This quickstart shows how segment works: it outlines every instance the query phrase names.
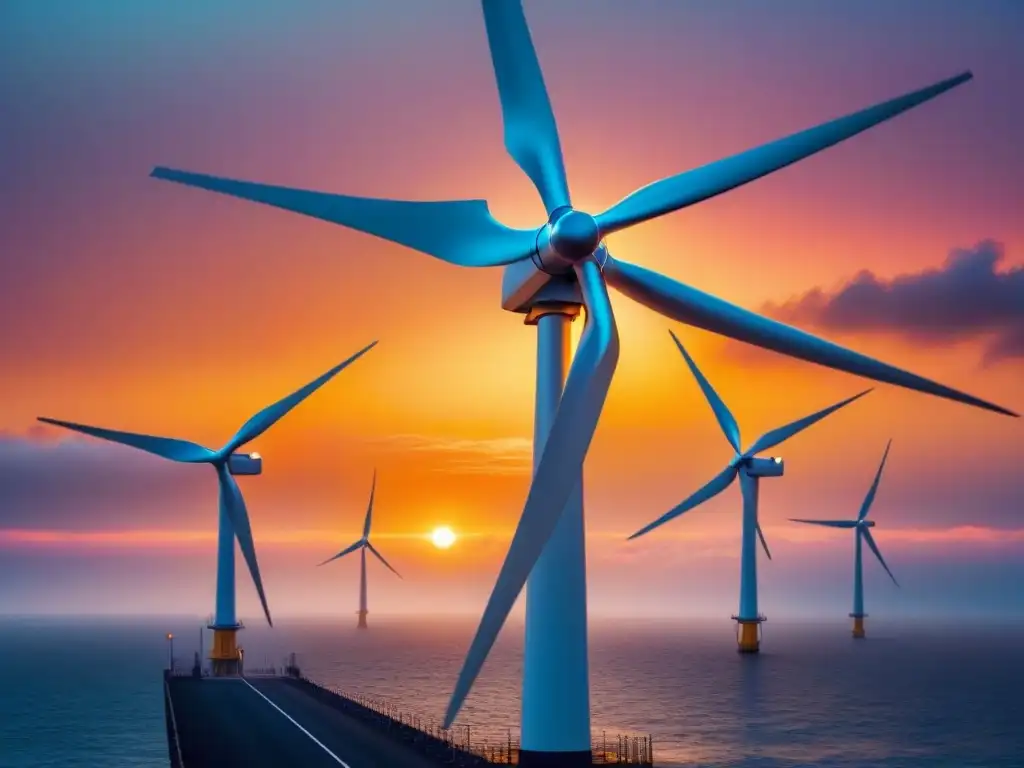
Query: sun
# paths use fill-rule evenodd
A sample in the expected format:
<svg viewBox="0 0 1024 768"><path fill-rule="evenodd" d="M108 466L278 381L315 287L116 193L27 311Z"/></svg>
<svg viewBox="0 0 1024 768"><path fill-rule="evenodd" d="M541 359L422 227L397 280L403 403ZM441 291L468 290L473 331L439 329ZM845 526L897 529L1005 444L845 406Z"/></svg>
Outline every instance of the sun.
<svg viewBox="0 0 1024 768"><path fill-rule="evenodd" d="M430 538L434 546L440 549L448 549L456 542L456 536L450 527L442 526L434 529L431 534Z"/></svg>

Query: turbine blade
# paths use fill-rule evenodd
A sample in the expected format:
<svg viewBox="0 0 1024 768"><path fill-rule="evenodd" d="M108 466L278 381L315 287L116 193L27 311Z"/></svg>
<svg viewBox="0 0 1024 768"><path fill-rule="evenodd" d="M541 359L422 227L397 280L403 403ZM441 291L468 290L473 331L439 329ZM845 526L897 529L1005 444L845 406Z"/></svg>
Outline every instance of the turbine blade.
<svg viewBox="0 0 1024 768"><path fill-rule="evenodd" d="M728 466L704 486L682 502L656 520L631 535L628 540L637 538L664 524L701 504L717 495L730 486L735 479L738 471L735 466Z"/></svg>
<svg viewBox="0 0 1024 768"><path fill-rule="evenodd" d="M751 456L775 446L806 429L832 413L869 393L871 388L808 416L802 418L784 426L770 431L758 438L745 455Z"/></svg>
<svg viewBox="0 0 1024 768"><path fill-rule="evenodd" d="M756 527L756 530L765 553L769 560L773 559L772 558L771 554L761 527L759 522Z"/></svg>
<svg viewBox="0 0 1024 768"><path fill-rule="evenodd" d="M556 122L521 2L512 0L482 0L487 35L502 108L506 149L512 158L534 183L549 214L556 209L570 204L565 171Z"/></svg>
<svg viewBox="0 0 1024 768"><path fill-rule="evenodd" d="M367 539L370 532L372 511L373 507L375 492L376 470L374 470L370 496L363 529L363 538Z"/></svg>
<svg viewBox="0 0 1024 768"><path fill-rule="evenodd" d="M367 548L390 570L401 579L402 577L397 570L395 570L371 543L367 542Z"/></svg>
<svg viewBox="0 0 1024 768"><path fill-rule="evenodd" d="M235 480L223 463L216 466L220 487L220 502L231 521L234 532L244 559L247 565L269 625L273 625L262 582L249 518L244 500Z"/></svg>
<svg viewBox="0 0 1024 768"><path fill-rule="evenodd" d="M740 433L736 420L720 397L699 369L675 334L670 330L670 334L712 408L716 418L727 439L738 455L742 452L741 445Z"/></svg>
<svg viewBox="0 0 1024 768"><path fill-rule="evenodd" d="M228 455L241 446L253 440L263 433L295 407L345 368L357 360L375 346L378 342L374 341L344 361L288 396L265 408L245 422L235 435L222 450L222 455Z"/></svg>
<svg viewBox="0 0 1024 768"><path fill-rule="evenodd" d="M831 368L1016 417L1014 412L847 349L782 323L769 319L644 268L608 257L604 267L605 277L609 284L631 298L669 318L731 338Z"/></svg>
<svg viewBox="0 0 1024 768"><path fill-rule="evenodd" d="M863 110L724 159L653 183L633 192L597 217L602 236L708 199L777 171L858 134L933 98L971 79L972 73L965 72L954 77Z"/></svg>
<svg viewBox="0 0 1024 768"><path fill-rule="evenodd" d="M857 526L857 521L831 520L796 519L790 519L790 521L794 522L845 529L856 528Z"/></svg>
<svg viewBox="0 0 1024 768"><path fill-rule="evenodd" d="M875 498L882 474L884 469L891 445L891 438L887 444L879 467L873 482L863 502L858 515L858 521L865 519Z"/></svg>
<svg viewBox="0 0 1024 768"><path fill-rule="evenodd" d="M208 462L216 456L215 452L193 442L172 438L154 436L113 430L43 417L37 417L38 421L145 451L170 460L186 463L195 463Z"/></svg>
<svg viewBox="0 0 1024 768"><path fill-rule="evenodd" d="M885 561L871 533L869 528L864 527L860 530L870 548L877 558L896 586L899 587L899 583L895 578Z"/></svg>
<svg viewBox="0 0 1024 768"><path fill-rule="evenodd" d="M406 246L452 264L470 267L500 266L527 258L536 250L536 230L516 230L505 226L491 216L486 200L469 200L444 202L404 201L355 197L234 180L160 167L150 172L152 177L204 189L302 214L340 225Z"/></svg>
<svg viewBox="0 0 1024 768"><path fill-rule="evenodd" d="M318 564L318 567L326 564L358 550L366 544L365 540L361 539L330 558Z"/></svg>
<svg viewBox="0 0 1024 768"><path fill-rule="evenodd" d="M556 527L565 506L576 485L605 401L618 358L618 335L607 292L598 265L590 258L575 267L587 312L585 329L571 366L564 391L531 484L522 515L452 694L444 721L445 728L451 726L482 667L496 638L535 564Z"/></svg>

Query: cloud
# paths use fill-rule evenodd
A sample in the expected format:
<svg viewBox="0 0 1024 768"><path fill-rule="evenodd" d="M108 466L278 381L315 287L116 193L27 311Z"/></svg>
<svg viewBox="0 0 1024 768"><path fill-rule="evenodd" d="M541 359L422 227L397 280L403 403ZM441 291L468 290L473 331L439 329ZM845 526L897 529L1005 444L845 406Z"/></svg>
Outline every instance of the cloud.
<svg viewBox="0 0 1024 768"><path fill-rule="evenodd" d="M431 454L436 461L435 471L472 474L529 474L532 464L532 440L521 437L511 437L480 439L472 439L444 436L433 436L414 434L399 434L377 439L373 441L395 451L410 451Z"/></svg>
<svg viewBox="0 0 1024 768"><path fill-rule="evenodd" d="M965 525L942 528L884 528L875 534L878 538L901 543L922 545L945 544L976 544L1007 545L1024 543L1024 528L1000 528L987 526ZM773 536L784 539L792 543L817 543L836 539L835 531L811 526L802 526L798 528L765 528L766 535L771 532Z"/></svg>
<svg viewBox="0 0 1024 768"><path fill-rule="evenodd" d="M178 511L215 492L215 479L194 467L175 464L141 452L95 440L63 437L59 431L39 426L20 433L0 430L0 528L67 529L121 527L130 515L140 527L176 521L169 513L172 504Z"/></svg>
<svg viewBox="0 0 1024 768"><path fill-rule="evenodd" d="M996 271L1005 256L1003 245L986 239L971 248L953 250L940 268L899 275L887 281L866 270L832 292L815 288L780 305L768 304L763 308L766 313L787 323L838 331L896 332L916 342L939 344L984 337L988 339L982 362L989 364L1013 358L1024 358L1024 265Z"/></svg>
<svg viewBox="0 0 1024 768"><path fill-rule="evenodd" d="M217 540L215 529L110 529L106 530L8 529L0 528L0 547L32 547L43 549L71 547L77 550L89 547L108 549L179 549L197 546L206 551ZM738 555L737 531L666 531L628 543L625 531L597 530L586 533L592 555L604 561L641 564L652 559L731 559ZM987 526L968 525L937 528L885 528L875 534L889 545L902 544L926 548L959 545L1013 546L1024 542L1024 528L999 528ZM825 545L847 546L848 537L833 530L805 526L764 526L768 542L783 542L812 549ZM259 536L259 546L298 548L320 547L325 540L341 539L345 536L334 529L261 529ZM494 544L502 552L515 531L510 528L459 531L459 543ZM374 534L374 539L402 542L426 541L429 536L420 530Z"/></svg>
<svg viewBox="0 0 1024 768"><path fill-rule="evenodd" d="M0 546L19 546L52 547L71 546L77 550L84 546L138 549L143 548L179 548L194 544L201 544L205 548L216 541L217 534L216 530L106 530L100 531L76 530L26 529L22 528L8 529L0 528Z"/></svg>
<svg viewBox="0 0 1024 768"><path fill-rule="evenodd" d="M163 548L176 549L199 544L205 551L218 540L216 528L198 529L123 529L89 530L5 528L0 527L0 546L33 546L41 548L71 546L77 549L86 546L135 549L146 548ZM325 529L287 529L259 530L258 546L275 546L322 547L324 540L343 539L347 532ZM415 541L430 538L421 531L374 533L373 540ZM460 534L460 539L481 538L474 534ZM512 537L510 532L502 538Z"/></svg>

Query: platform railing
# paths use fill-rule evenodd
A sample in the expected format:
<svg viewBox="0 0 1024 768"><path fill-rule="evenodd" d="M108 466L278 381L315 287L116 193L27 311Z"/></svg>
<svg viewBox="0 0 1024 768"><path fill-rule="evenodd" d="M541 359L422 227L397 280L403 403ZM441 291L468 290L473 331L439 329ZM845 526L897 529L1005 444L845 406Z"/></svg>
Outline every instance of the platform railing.
<svg viewBox="0 0 1024 768"><path fill-rule="evenodd" d="M383 698L369 696L315 680L300 673L291 677L373 714L380 725L404 731L409 740L429 739L451 751L451 764L462 766L486 764L518 764L520 747L518 739L513 738L512 728L500 728L469 725L461 725L445 729L433 719L409 712L394 702ZM638 735L608 734L605 730L592 735L592 762L596 765L628 765L653 766L653 740L650 735Z"/></svg>
<svg viewBox="0 0 1024 768"><path fill-rule="evenodd" d="M276 677L283 676L283 670L273 666L265 667L251 667L244 667L244 675L248 677L262 676L263 677Z"/></svg>
<svg viewBox="0 0 1024 768"><path fill-rule="evenodd" d="M184 764L180 744L176 720L170 690L169 679L173 674L172 670L165 670L164 678L165 704L167 712L166 718L167 726L169 732L168 736L170 764L171 768L184 768Z"/></svg>
<svg viewBox="0 0 1024 768"><path fill-rule="evenodd" d="M170 670L165 670L165 675L170 678L175 678L194 677L193 671L192 667L186 668L179 665ZM209 672L207 669L203 669L201 676L208 676Z"/></svg>

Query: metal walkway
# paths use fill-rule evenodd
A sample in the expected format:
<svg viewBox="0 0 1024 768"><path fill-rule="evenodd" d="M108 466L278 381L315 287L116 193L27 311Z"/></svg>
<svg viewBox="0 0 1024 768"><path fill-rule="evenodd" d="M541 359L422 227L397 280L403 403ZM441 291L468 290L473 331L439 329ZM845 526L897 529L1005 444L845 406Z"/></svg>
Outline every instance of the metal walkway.
<svg viewBox="0 0 1024 768"><path fill-rule="evenodd" d="M291 766L315 768L436 768L443 763L419 754L406 744L399 742L311 696L288 678L196 678L172 677L167 680L169 693L168 724L176 730L182 768L242 767L249 768L280 768ZM175 763L177 749L172 738L171 759Z"/></svg>

